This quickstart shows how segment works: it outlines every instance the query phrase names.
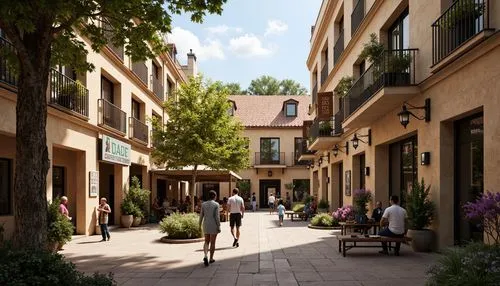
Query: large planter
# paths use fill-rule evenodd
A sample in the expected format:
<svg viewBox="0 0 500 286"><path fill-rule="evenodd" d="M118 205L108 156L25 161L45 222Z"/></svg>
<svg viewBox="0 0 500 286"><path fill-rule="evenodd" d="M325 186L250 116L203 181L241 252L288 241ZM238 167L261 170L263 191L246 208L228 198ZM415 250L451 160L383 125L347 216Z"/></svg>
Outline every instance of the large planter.
<svg viewBox="0 0 500 286"><path fill-rule="evenodd" d="M409 229L407 233L407 236L411 238L411 243L412 249L416 252L431 252L434 244L434 232L431 230L426 229L420 230L413 230Z"/></svg>
<svg viewBox="0 0 500 286"><path fill-rule="evenodd" d="M135 227L136 227L140 226L142 219L141 217L134 217L133 220L132 226Z"/></svg>
<svg viewBox="0 0 500 286"><path fill-rule="evenodd" d="M130 228L132 226L133 220L133 215L122 215L120 220L121 224L121 227L128 228Z"/></svg>

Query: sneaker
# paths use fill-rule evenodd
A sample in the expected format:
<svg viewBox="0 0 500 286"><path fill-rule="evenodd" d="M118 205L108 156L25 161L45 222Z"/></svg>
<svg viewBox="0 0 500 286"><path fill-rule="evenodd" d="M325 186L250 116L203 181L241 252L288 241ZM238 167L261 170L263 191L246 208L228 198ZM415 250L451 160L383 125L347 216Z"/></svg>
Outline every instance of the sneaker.
<svg viewBox="0 0 500 286"><path fill-rule="evenodd" d="M110 238L110 237L108 237L107 239L109 242Z"/></svg>
<svg viewBox="0 0 500 286"><path fill-rule="evenodd" d="M205 266L209 266L209 262L207 257L204 257L203 261Z"/></svg>
<svg viewBox="0 0 500 286"><path fill-rule="evenodd" d="M100 240L100 242L105 242L106 240L107 239L104 239Z"/></svg>
<svg viewBox="0 0 500 286"><path fill-rule="evenodd" d="M239 241L235 238L234 237L233 245L231 246L235 247L238 242Z"/></svg>
<svg viewBox="0 0 500 286"><path fill-rule="evenodd" d="M212 259L208 262L211 264L215 262L215 261L216 260Z"/></svg>
<svg viewBox="0 0 500 286"><path fill-rule="evenodd" d="M236 247L239 247L239 242L236 242Z"/></svg>

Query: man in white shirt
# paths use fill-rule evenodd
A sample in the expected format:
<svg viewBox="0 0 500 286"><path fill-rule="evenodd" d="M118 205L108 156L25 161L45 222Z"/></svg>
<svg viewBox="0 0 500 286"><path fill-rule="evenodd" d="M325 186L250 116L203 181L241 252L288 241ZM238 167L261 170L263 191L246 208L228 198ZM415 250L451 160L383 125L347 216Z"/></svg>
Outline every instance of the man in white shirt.
<svg viewBox="0 0 500 286"><path fill-rule="evenodd" d="M236 188L232 190L233 196L230 197L228 201L228 206L230 213L230 225L231 233L234 239L233 247L239 247L240 227L243 216L245 209L244 204L244 200L238 194L239 190ZM234 229L236 225L236 234L235 236Z"/></svg>
<svg viewBox="0 0 500 286"><path fill-rule="evenodd" d="M379 235L383 236L392 237L404 237L406 230L406 226L407 214L406 210L398 205L399 201L398 196L393 195L390 201L391 206L385 209L380 222L381 227L388 226L379 232ZM383 242L382 243L383 250L379 252L383 254L388 254L387 243ZM398 257L401 243L396 243L395 254Z"/></svg>
<svg viewBox="0 0 500 286"><path fill-rule="evenodd" d="M271 215L274 210L275 202L276 198L274 197L272 193L271 193L269 197L268 198L268 203L270 211L270 213Z"/></svg>

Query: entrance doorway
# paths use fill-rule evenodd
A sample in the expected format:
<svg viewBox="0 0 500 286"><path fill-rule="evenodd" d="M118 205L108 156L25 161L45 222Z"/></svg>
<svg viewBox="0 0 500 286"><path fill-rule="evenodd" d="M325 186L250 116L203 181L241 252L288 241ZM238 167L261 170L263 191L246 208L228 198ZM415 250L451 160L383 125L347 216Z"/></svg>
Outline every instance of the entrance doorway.
<svg viewBox="0 0 500 286"><path fill-rule="evenodd" d="M473 222L465 219L462 206L467 202L475 200L478 196L482 195L484 188L483 180L484 152L484 135L483 114L480 114L455 122L455 184L454 207L454 239L456 244L460 244L467 241L483 241L483 231L479 226L481 221Z"/></svg>
<svg viewBox="0 0 500 286"><path fill-rule="evenodd" d="M259 182L259 186L260 192L259 190L260 197L259 204L261 208L265 206L268 206L268 198L271 193L277 198L281 197L281 181L279 180L260 180Z"/></svg>
<svg viewBox="0 0 500 286"><path fill-rule="evenodd" d="M418 180L418 165L417 167L418 159L418 155L417 136L413 136L409 138L390 145L390 150L389 159L390 163L389 168L390 169L389 176L390 185L389 186L389 196L396 195L400 197L400 204L403 208L405 205L405 194L411 191L414 182Z"/></svg>
<svg viewBox="0 0 500 286"><path fill-rule="evenodd" d="M114 169L114 165L101 162L99 162L99 187L100 197L105 197L113 213L119 210L115 206L115 182ZM108 215L108 225L114 225L114 215Z"/></svg>
<svg viewBox="0 0 500 286"><path fill-rule="evenodd" d="M52 198L53 200L59 197L59 198L66 195L65 186L65 172L64 167L57 166L53 166L52 169L52 183L53 193Z"/></svg>
<svg viewBox="0 0 500 286"><path fill-rule="evenodd" d="M212 190L216 192L217 196L216 200L222 200L222 198L220 196L220 187L219 183L203 183L202 186L202 199L203 201L207 201L209 198L209 192Z"/></svg>
<svg viewBox="0 0 500 286"><path fill-rule="evenodd" d="M165 198L169 199L171 201L172 198L168 198L167 195L167 181L162 179L158 179L157 182L157 197L159 201L160 206L163 202Z"/></svg>

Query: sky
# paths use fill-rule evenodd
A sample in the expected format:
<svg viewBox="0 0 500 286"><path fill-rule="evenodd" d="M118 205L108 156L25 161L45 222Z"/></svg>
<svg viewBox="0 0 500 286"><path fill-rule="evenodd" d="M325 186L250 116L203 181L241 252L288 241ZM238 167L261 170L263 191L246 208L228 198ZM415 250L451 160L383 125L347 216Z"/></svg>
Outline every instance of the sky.
<svg viewBox="0 0 500 286"><path fill-rule="evenodd" d="M306 66L306 61L309 51L311 25L314 25L322 0L228 0L224 7L223 15L208 15L202 24L191 23L188 15L174 15L172 26L172 32L167 39L175 43L178 51L178 60L184 65L190 48L197 55L198 71L213 80L220 80L224 82L239 82L242 89L246 89L252 80L262 75L268 75L281 79L289 78L298 81L305 87L309 89L309 73Z"/></svg>

